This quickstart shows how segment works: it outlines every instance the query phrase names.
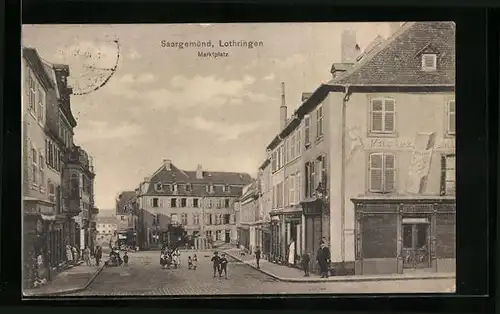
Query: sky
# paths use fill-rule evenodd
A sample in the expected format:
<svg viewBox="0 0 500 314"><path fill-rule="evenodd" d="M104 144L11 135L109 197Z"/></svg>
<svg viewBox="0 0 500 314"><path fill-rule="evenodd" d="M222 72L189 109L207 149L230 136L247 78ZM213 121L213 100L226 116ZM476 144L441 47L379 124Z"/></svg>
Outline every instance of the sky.
<svg viewBox="0 0 500 314"><path fill-rule="evenodd" d="M281 82L285 82L285 97L289 115L300 105L302 92L313 92L320 84L331 80L330 68L333 62L340 62L340 34L347 29L355 30L359 46L363 49L378 35L386 38L390 32L389 23L263 23L259 24L147 24L125 25L22 25L22 44L36 49L42 58L51 63L61 63L70 65L69 83L75 88L70 107L78 123L73 140L92 156L96 172L95 187L96 207L104 209L114 208L117 195L122 191L135 189L144 178L153 174L162 164L162 159L170 159L175 166L187 170L195 170L199 163L206 171L226 171L245 172L255 176L258 168L265 158L265 148L279 130L279 108L281 104ZM214 43L214 48L183 48L162 47L162 42L199 41ZM251 49L240 47L219 47L219 40L223 42L235 40L256 41L262 42L262 46ZM198 51L229 53L216 58L198 56Z"/></svg>

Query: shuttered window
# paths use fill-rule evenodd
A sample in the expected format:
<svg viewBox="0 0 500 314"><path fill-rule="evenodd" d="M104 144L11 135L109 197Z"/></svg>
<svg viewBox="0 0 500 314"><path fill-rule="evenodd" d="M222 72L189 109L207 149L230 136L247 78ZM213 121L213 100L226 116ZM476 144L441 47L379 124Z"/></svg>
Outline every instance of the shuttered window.
<svg viewBox="0 0 500 314"><path fill-rule="evenodd" d="M379 193L389 193L395 191L395 178L396 174L395 159L395 155L391 153L373 153L369 155L369 188L370 192Z"/></svg>
<svg viewBox="0 0 500 314"><path fill-rule="evenodd" d="M310 118L309 116L305 116L304 121L304 144L307 148L310 144Z"/></svg>
<svg viewBox="0 0 500 314"><path fill-rule="evenodd" d="M437 68L437 55L435 54L423 54L422 57L422 69L425 71L429 71L436 70Z"/></svg>
<svg viewBox="0 0 500 314"><path fill-rule="evenodd" d="M371 112L371 133L391 133L395 132L395 101L392 99L378 98L371 100L370 108Z"/></svg>
<svg viewBox="0 0 500 314"><path fill-rule="evenodd" d="M455 100L452 100L448 102L447 114L448 124L447 123L448 128L447 132L451 135L454 135L456 131L456 111Z"/></svg>
<svg viewBox="0 0 500 314"><path fill-rule="evenodd" d="M321 106L319 106L316 112L316 128L317 138L319 138L323 136L323 107Z"/></svg>
<svg viewBox="0 0 500 314"><path fill-rule="evenodd" d="M443 155L441 158L441 195L456 195L456 155Z"/></svg>

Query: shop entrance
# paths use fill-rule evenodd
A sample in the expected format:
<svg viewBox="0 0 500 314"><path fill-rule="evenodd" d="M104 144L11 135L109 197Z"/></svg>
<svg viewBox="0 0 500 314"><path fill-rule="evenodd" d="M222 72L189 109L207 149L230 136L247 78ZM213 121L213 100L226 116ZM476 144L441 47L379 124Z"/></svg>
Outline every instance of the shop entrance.
<svg viewBox="0 0 500 314"><path fill-rule="evenodd" d="M403 268L408 269L421 269L430 267L430 226L428 218L404 218L402 227L403 243L402 251L403 261Z"/></svg>
<svg viewBox="0 0 500 314"><path fill-rule="evenodd" d="M231 239L230 232L230 230L226 230L225 233L225 243L230 243Z"/></svg>

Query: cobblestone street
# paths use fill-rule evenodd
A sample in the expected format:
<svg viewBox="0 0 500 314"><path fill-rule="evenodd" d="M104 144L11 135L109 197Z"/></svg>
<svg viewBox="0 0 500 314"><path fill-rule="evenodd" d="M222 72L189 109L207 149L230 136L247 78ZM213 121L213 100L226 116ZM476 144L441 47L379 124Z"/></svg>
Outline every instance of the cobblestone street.
<svg viewBox="0 0 500 314"><path fill-rule="evenodd" d="M139 252L130 254L129 266L107 268L102 271L94 282L85 291L65 295L69 296L115 295L184 295L269 294L318 293L386 293L409 292L447 292L454 284L454 279L415 280L407 281L351 282L290 283L278 281L236 260L230 260L228 267L228 279L213 278L210 260L211 252L198 252L198 269L194 271L187 268L187 258L190 253L183 252L181 257L183 263L179 269L161 269L159 265L159 252Z"/></svg>

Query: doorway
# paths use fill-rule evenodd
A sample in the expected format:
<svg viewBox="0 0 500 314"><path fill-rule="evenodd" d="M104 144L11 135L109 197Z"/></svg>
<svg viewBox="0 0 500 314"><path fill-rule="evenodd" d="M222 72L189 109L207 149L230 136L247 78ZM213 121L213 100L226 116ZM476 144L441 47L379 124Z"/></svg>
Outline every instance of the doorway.
<svg viewBox="0 0 500 314"><path fill-rule="evenodd" d="M230 243L231 239L230 232L230 230L226 230L225 233L225 243Z"/></svg>
<svg viewBox="0 0 500 314"><path fill-rule="evenodd" d="M430 268L430 256L429 252L430 242L430 225L427 219L423 218L411 218L409 219L403 219L402 231L403 241L403 268L410 269L415 269Z"/></svg>

